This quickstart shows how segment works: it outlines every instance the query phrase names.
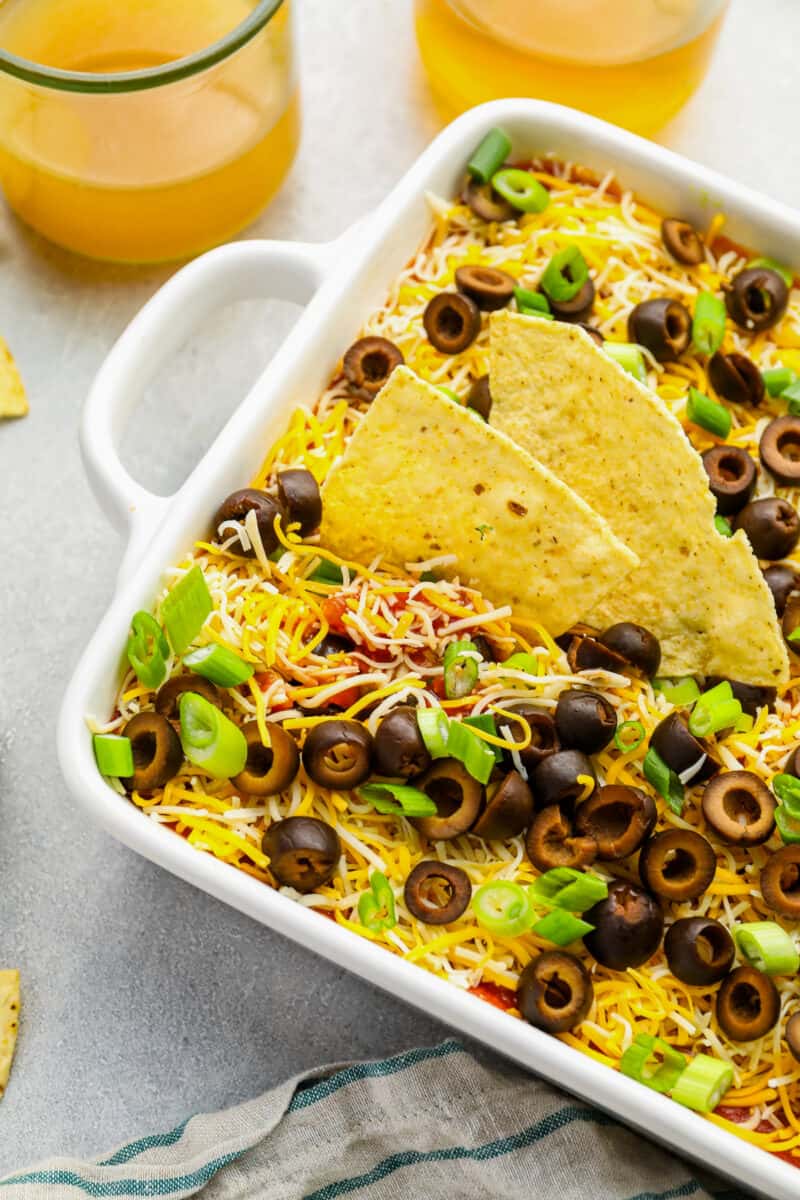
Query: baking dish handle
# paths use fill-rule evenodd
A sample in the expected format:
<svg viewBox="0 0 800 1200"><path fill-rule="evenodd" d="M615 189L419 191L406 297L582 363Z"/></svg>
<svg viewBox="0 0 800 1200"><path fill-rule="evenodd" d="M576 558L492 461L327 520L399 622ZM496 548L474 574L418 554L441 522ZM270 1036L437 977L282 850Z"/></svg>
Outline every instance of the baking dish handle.
<svg viewBox="0 0 800 1200"><path fill-rule="evenodd" d="M148 491L131 476L119 459L118 444L128 418L160 366L189 338L194 328L220 308L240 300L258 298L282 299L302 305L307 303L322 282L335 255L334 244L311 244L270 241L248 241L225 245L202 256L179 271L147 303L119 338L102 365L84 405L79 441L86 470L98 502L113 524L128 537L127 562L137 555L149 539L171 499Z"/></svg>

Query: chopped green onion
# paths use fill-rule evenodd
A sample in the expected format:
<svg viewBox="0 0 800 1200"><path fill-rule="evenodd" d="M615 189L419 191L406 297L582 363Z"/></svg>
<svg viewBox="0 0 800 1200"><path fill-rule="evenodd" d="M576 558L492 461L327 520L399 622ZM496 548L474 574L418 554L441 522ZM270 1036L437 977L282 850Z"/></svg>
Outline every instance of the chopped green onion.
<svg viewBox="0 0 800 1200"><path fill-rule="evenodd" d="M228 688L238 686L251 678L255 670L253 664L245 662L240 656L227 647L214 643L191 652L183 658L183 665L193 672L222 687Z"/></svg>
<svg viewBox="0 0 800 1200"><path fill-rule="evenodd" d="M179 705L181 741L186 758L193 764L201 768L214 778L227 779L239 774L244 769L248 750L246 739L240 728L217 707L199 694L187 691L180 696Z"/></svg>
<svg viewBox="0 0 800 1200"><path fill-rule="evenodd" d="M677 1082L687 1063L685 1056L676 1051L660 1038L640 1033L624 1052L620 1061L620 1069L623 1074L659 1093L666 1093L671 1091Z"/></svg>
<svg viewBox="0 0 800 1200"><path fill-rule="evenodd" d="M774 398L781 396L791 385L797 382L798 376L796 372L789 367L780 366L763 370L762 377L768 394Z"/></svg>
<svg viewBox="0 0 800 1200"><path fill-rule="evenodd" d="M783 390L780 398L786 401L789 414L794 415L800 415L800 379L798 379Z"/></svg>
<svg viewBox="0 0 800 1200"><path fill-rule="evenodd" d="M800 843L800 819L793 817L785 805L781 804L775 810L774 816L776 825L782 841L786 844L795 844Z"/></svg>
<svg viewBox="0 0 800 1200"><path fill-rule="evenodd" d="M514 295L520 312L524 315L534 315L549 319L553 319L549 303L545 295L540 292L535 292L517 285L514 289Z"/></svg>
<svg viewBox="0 0 800 1200"><path fill-rule="evenodd" d="M596 875L565 867L560 867L548 871L535 880L528 888L532 903L574 912L582 912L608 896L608 885Z"/></svg>
<svg viewBox="0 0 800 1200"><path fill-rule="evenodd" d="M419 577L421 582L437 582L437 574L433 571L428 570L422 572Z"/></svg>
<svg viewBox="0 0 800 1200"><path fill-rule="evenodd" d="M481 886L474 893L471 904L478 923L490 933L503 937L515 937L529 930L534 918L528 894L523 887L510 881L496 881Z"/></svg>
<svg viewBox="0 0 800 1200"><path fill-rule="evenodd" d="M689 707L700 697L700 689L693 677L686 677L675 682L667 680L653 680L654 689L661 692L668 701L676 707Z"/></svg>
<svg viewBox="0 0 800 1200"><path fill-rule="evenodd" d="M417 724L424 743L431 757L435 759L445 757L449 754L447 748L450 720L441 708L435 708L418 708L416 712Z"/></svg>
<svg viewBox="0 0 800 1200"><path fill-rule="evenodd" d="M114 778L130 778L134 772L134 766L132 744L128 737L110 734L94 734L93 739L93 748L98 769L103 776Z"/></svg>
<svg viewBox="0 0 800 1200"><path fill-rule="evenodd" d="M696 300L692 328L692 343L701 354L712 355L721 347L725 331L726 311L724 302L712 293L701 291Z"/></svg>
<svg viewBox="0 0 800 1200"><path fill-rule="evenodd" d="M727 438L730 432L732 423L731 415L726 407L693 387L689 387L686 409L687 420L722 439Z"/></svg>
<svg viewBox="0 0 800 1200"><path fill-rule="evenodd" d="M438 386L438 390L449 399L455 403L461 405L462 401L456 392L445 386Z"/></svg>
<svg viewBox="0 0 800 1200"><path fill-rule="evenodd" d="M647 734L644 726L639 720L629 720L618 725L614 735L614 743L617 749L624 753L635 751L642 744ZM630 734L631 740L627 740Z"/></svg>
<svg viewBox="0 0 800 1200"><path fill-rule="evenodd" d="M560 251L551 258L540 280L540 287L550 299L559 302L566 302L573 299L585 284L589 276L588 267L579 248L574 244Z"/></svg>
<svg viewBox="0 0 800 1200"><path fill-rule="evenodd" d="M800 640L800 626L799 626L788 635L787 640L792 642Z"/></svg>
<svg viewBox="0 0 800 1200"><path fill-rule="evenodd" d="M473 153L467 165L467 172L481 183L489 182L505 161L511 149L511 142L504 130L496 127L488 132Z"/></svg>
<svg viewBox="0 0 800 1200"><path fill-rule="evenodd" d="M755 722L753 717L749 713L743 712L734 725L734 731L738 733L745 733L751 731Z"/></svg>
<svg viewBox="0 0 800 1200"><path fill-rule="evenodd" d="M447 754L461 762L471 776L483 784L487 784L495 765L495 756L493 747L479 738L467 725L459 721L450 721L447 744Z"/></svg>
<svg viewBox="0 0 800 1200"><path fill-rule="evenodd" d="M524 652L518 652L511 655L500 665L506 668L525 672L532 675L539 675L541 670L540 660L537 655Z"/></svg>
<svg viewBox="0 0 800 1200"><path fill-rule="evenodd" d="M146 687L153 689L159 688L166 676L168 659L170 653L169 646L160 625L150 613L142 610L136 613L132 618L127 645L127 658L139 681Z"/></svg>
<svg viewBox="0 0 800 1200"><path fill-rule="evenodd" d="M677 774L668 767L655 749L649 748L643 762L643 772L647 780L666 802L671 810L678 815L682 814L684 803L684 788Z"/></svg>
<svg viewBox="0 0 800 1200"><path fill-rule="evenodd" d="M718 514L714 518L714 525L717 532L724 537L731 537L733 533L732 527L726 518Z"/></svg>
<svg viewBox="0 0 800 1200"><path fill-rule="evenodd" d="M800 819L800 779L791 774L781 773L773 777L771 784L773 792L779 801L783 803L791 816Z"/></svg>
<svg viewBox="0 0 800 1200"><path fill-rule="evenodd" d="M617 343L606 341L603 346L604 352L626 371L642 384L647 384L647 372L644 357L638 345L630 343Z"/></svg>
<svg viewBox="0 0 800 1200"><path fill-rule="evenodd" d="M183 654L198 634L213 608L213 602L200 566L196 565L179 580L163 600L161 607L161 615L168 638L174 652L179 655Z"/></svg>
<svg viewBox="0 0 800 1200"><path fill-rule="evenodd" d="M742 714L741 704L737 699L721 700L709 705L704 702L702 696L695 706L688 723L689 730L695 737L705 737L711 734L715 734L724 729L733 728Z"/></svg>
<svg viewBox="0 0 800 1200"><path fill-rule="evenodd" d="M478 664L483 658L474 643L468 639L450 643L445 649L443 659L445 696L449 699L459 699L471 693L478 679Z"/></svg>
<svg viewBox="0 0 800 1200"><path fill-rule="evenodd" d="M462 724L479 729L496 737L498 736L495 719L493 713L482 713L475 716L466 717L462 719ZM496 763L500 763L503 759L503 751L499 746L495 746L490 743L484 743L492 749L494 754Z"/></svg>
<svg viewBox="0 0 800 1200"><path fill-rule="evenodd" d="M768 257L759 257L751 260L747 263L747 268L756 267L771 269L775 271L781 276L788 287L791 288L794 282L794 276L792 271L784 265L772 258Z"/></svg>
<svg viewBox="0 0 800 1200"><path fill-rule="evenodd" d="M319 563L312 573L307 577L310 581L327 584L336 585L341 585L344 580L343 570L340 566L327 559L321 559Z"/></svg>
<svg viewBox="0 0 800 1200"><path fill-rule="evenodd" d="M379 813L418 818L437 815L436 803L423 791L408 785L382 781L377 781L357 788L358 795L364 800L372 804Z"/></svg>
<svg viewBox="0 0 800 1200"><path fill-rule="evenodd" d="M550 205L550 193L531 172L515 168L505 168L496 172L491 179L492 187L514 208L525 213L541 213Z"/></svg>
<svg viewBox="0 0 800 1200"><path fill-rule="evenodd" d="M733 1069L728 1063L722 1062L708 1055L700 1054L692 1059L680 1075L671 1092L672 1099L685 1106L700 1112L709 1112L716 1108L733 1083Z"/></svg>
<svg viewBox="0 0 800 1200"><path fill-rule="evenodd" d="M734 937L739 951L751 966L767 974L795 975L800 967L800 955L790 934L774 921L760 921L740 924L735 928Z"/></svg>
<svg viewBox="0 0 800 1200"><path fill-rule="evenodd" d="M358 906L359 919L362 925L369 930L376 933L394 927L397 923L394 895L387 877L381 871L374 871L370 876L370 891L363 893L359 899Z"/></svg>
<svg viewBox="0 0 800 1200"><path fill-rule="evenodd" d="M559 946L567 946L592 931L595 927L589 923L562 909L555 909L539 920L532 928L531 932Z"/></svg>
<svg viewBox="0 0 800 1200"><path fill-rule="evenodd" d="M723 700L728 700L733 699L733 691L731 683L727 680L722 680L716 685L701 694L698 701L702 705L712 706Z"/></svg>

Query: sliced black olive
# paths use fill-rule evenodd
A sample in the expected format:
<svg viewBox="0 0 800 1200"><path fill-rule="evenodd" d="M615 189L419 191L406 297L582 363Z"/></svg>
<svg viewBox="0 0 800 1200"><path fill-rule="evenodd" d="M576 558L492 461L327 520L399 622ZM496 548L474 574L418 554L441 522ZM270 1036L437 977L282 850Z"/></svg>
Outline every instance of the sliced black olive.
<svg viewBox="0 0 800 1200"><path fill-rule="evenodd" d="M134 771L132 776L122 781L127 789L142 792L149 792L163 786L178 773L184 759L181 741L172 725L160 712L140 712L129 720L122 731L123 735L130 739L133 757Z"/></svg>
<svg viewBox="0 0 800 1200"><path fill-rule="evenodd" d="M755 500L747 504L738 515L735 522L736 529L743 529L754 553L759 559L780 560L791 554L800 538L800 517L795 509L787 500L773 496Z"/></svg>
<svg viewBox="0 0 800 1200"><path fill-rule="evenodd" d="M664 948L670 970L676 978L691 986L707 986L717 983L726 976L732 966L735 954L734 942L728 930L717 920L705 917L688 917L677 920L667 931L664 941Z"/></svg>
<svg viewBox="0 0 800 1200"><path fill-rule="evenodd" d="M551 311L557 320L572 323L584 323L591 312L595 299L595 287L591 278L587 278L576 295L571 300L559 301L547 296Z"/></svg>
<svg viewBox="0 0 800 1200"><path fill-rule="evenodd" d="M791 1016L787 1022L785 1029L785 1036L788 1048L795 1060L800 1062L800 1011Z"/></svg>
<svg viewBox="0 0 800 1200"><path fill-rule="evenodd" d="M778 618L783 616L789 597L800 587L800 581L795 569L786 564L774 564L763 569L763 575L772 593Z"/></svg>
<svg viewBox="0 0 800 1200"><path fill-rule="evenodd" d="M214 534L219 537L219 527L223 522L234 521L243 525L250 511L255 511L258 530L265 554L269 554L277 548L279 541L274 528L276 518L284 519L285 514L279 502L267 493L256 489L242 489L229 495L218 509L213 519ZM236 546L236 551L246 557L255 557L255 551L252 545L246 550ZM228 532L224 538L230 537Z"/></svg>
<svg viewBox="0 0 800 1200"><path fill-rule="evenodd" d="M302 893L311 892L331 879L335 871L341 855L341 846L339 836L333 827L320 819L305 817L290 817L275 822L268 827L262 839L262 850L270 859L270 870L280 885L292 887Z"/></svg>
<svg viewBox="0 0 800 1200"><path fill-rule="evenodd" d="M616 881L610 885L608 897L600 901L585 914L585 920L594 926L594 930L584 936L584 946L598 962L614 970L623 970L641 965L654 955L661 943L663 928L663 914L659 903L655 898L635 884L624 881Z"/></svg>
<svg viewBox="0 0 800 1200"><path fill-rule="evenodd" d="M270 743L268 747L263 744L257 721L250 721L241 728L246 738L248 748L245 766L242 772L231 781L235 786L251 795L268 796L277 794L287 788L295 777L299 768L299 751L293 738L283 727L275 723L268 723Z"/></svg>
<svg viewBox="0 0 800 1200"><path fill-rule="evenodd" d="M524 1019L537 1028L552 1034L564 1033L582 1022L590 1010L593 1000L593 986L588 972L579 959L564 951L546 951L527 964L520 976L517 994L518 1007Z"/></svg>
<svg viewBox="0 0 800 1200"><path fill-rule="evenodd" d="M343 368L348 381L362 394L373 398L384 385L395 368L404 363L404 357L401 351L393 342L381 336L368 336L359 339L350 346L344 355Z"/></svg>
<svg viewBox="0 0 800 1200"><path fill-rule="evenodd" d="M529 787L516 770L511 770L493 792L487 787L487 803L471 832L486 840L504 840L517 836L530 825L534 812L533 796Z"/></svg>
<svg viewBox="0 0 800 1200"><path fill-rule="evenodd" d="M657 810L653 798L637 788L623 785L608 785L600 788L576 810L575 827L578 833L594 840L597 848L597 858L602 861L616 861L627 857L639 849L652 832L657 821Z"/></svg>
<svg viewBox="0 0 800 1200"><path fill-rule="evenodd" d="M554 720L550 715L536 709L532 706L523 704L514 709L516 715L524 719L530 734L530 744L517 752L524 769L530 774L541 761L560 750L561 746ZM525 732L518 721L509 722L509 730L513 741L525 740Z"/></svg>
<svg viewBox="0 0 800 1200"><path fill-rule="evenodd" d="M155 698L155 708L158 713L170 720L179 720L178 706L180 697L186 690L199 695L217 707L222 707L222 697L218 688L211 682L193 673L187 673L174 676L165 682L158 691Z"/></svg>
<svg viewBox="0 0 800 1200"><path fill-rule="evenodd" d="M709 676L706 680L706 685L709 689L721 682L726 682L730 685L734 698L740 702L742 710L755 718L760 708L766 707L772 712L777 696L777 689L773 687L752 685L733 680L727 680L720 676Z"/></svg>
<svg viewBox="0 0 800 1200"><path fill-rule="evenodd" d="M309 731L302 752L303 765L310 779L322 786L340 790L347 790L357 787L367 779L371 768L372 737L366 727L357 721L344 719L324 720Z"/></svg>
<svg viewBox="0 0 800 1200"><path fill-rule="evenodd" d="M466 402L467 407L475 411L488 422L492 405L492 399L488 374L480 377L473 382L467 395Z"/></svg>
<svg viewBox="0 0 800 1200"><path fill-rule="evenodd" d="M390 711L380 722L373 742L373 759L375 768L380 774L391 777L409 778L425 771L430 767L432 760L420 733L415 708L408 706L401 706Z"/></svg>
<svg viewBox="0 0 800 1200"><path fill-rule="evenodd" d="M630 340L647 348L660 363L677 360L687 349L691 340L692 317L684 305L676 300L667 297L641 302L635 306L628 317L628 330Z"/></svg>
<svg viewBox="0 0 800 1200"><path fill-rule="evenodd" d="M496 311L506 306L513 297L516 280L509 274L496 268L479 265L469 265L457 268L455 272L455 281L457 289L467 296L483 311Z"/></svg>
<svg viewBox="0 0 800 1200"><path fill-rule="evenodd" d="M437 816L415 818L412 822L423 836L432 841L453 839L471 828L479 814L483 792L481 785L467 771L460 761L450 758L441 758L414 784L433 800L437 808Z"/></svg>
<svg viewBox="0 0 800 1200"><path fill-rule="evenodd" d="M661 230L662 241L665 247L675 260L684 265L697 265L703 262L705 258L705 249L703 241L699 233L689 222L676 218L666 218L662 221Z"/></svg>
<svg viewBox="0 0 800 1200"><path fill-rule="evenodd" d="M474 301L459 292L439 292L428 302L423 315L423 323L430 342L441 354L456 355L467 349L479 334L481 327L480 311Z"/></svg>
<svg viewBox="0 0 800 1200"><path fill-rule="evenodd" d="M313 654L325 658L331 657L340 654L350 654L354 649L354 643L348 638L340 635L328 633L322 640L313 650Z"/></svg>
<svg viewBox="0 0 800 1200"><path fill-rule="evenodd" d="M576 836L571 822L558 805L552 804L538 813L530 826L526 839L526 851L532 863L542 872L558 867L580 868L591 865L597 856L597 843L592 836Z"/></svg>
<svg viewBox="0 0 800 1200"><path fill-rule="evenodd" d="M757 466L751 456L739 446L716 445L702 454L701 458L709 480L709 488L717 503L717 511L720 515L727 516L736 513L751 500L757 481Z"/></svg>
<svg viewBox="0 0 800 1200"><path fill-rule="evenodd" d="M721 769L721 765L712 755L709 747L705 741L691 734L685 721L678 713L674 712L662 720L651 736L650 745L659 755L669 768L680 776L702 761L696 772L686 782L693 785L707 780Z"/></svg>
<svg viewBox="0 0 800 1200"><path fill-rule="evenodd" d="M441 925L455 921L466 910L471 898L471 884L465 872L461 868L433 860L426 860L419 863L411 872L405 884L404 897L407 908L415 918L428 924Z"/></svg>
<svg viewBox="0 0 800 1200"><path fill-rule="evenodd" d="M533 771L531 782L537 808L543 808L553 804L571 804L585 792L585 785L578 777L587 777L596 784L596 775L591 761L583 752L576 750L562 750L545 758Z"/></svg>
<svg viewBox="0 0 800 1200"><path fill-rule="evenodd" d="M597 692L580 689L570 689L562 692L559 696L555 713L556 726L562 746L589 754L597 753L609 744L617 728L616 710L607 698Z"/></svg>
<svg viewBox="0 0 800 1200"><path fill-rule="evenodd" d="M277 482L279 499L287 513L289 521L299 523L301 536L305 537L318 528L322 517L322 504L319 486L313 474L305 469L290 469L278 473Z"/></svg>
<svg viewBox="0 0 800 1200"><path fill-rule="evenodd" d="M800 627L800 596L791 596L787 601L781 621L781 626L784 640L788 648L796 654L800 654L800 639L792 637Z"/></svg>
<svg viewBox="0 0 800 1200"><path fill-rule="evenodd" d="M595 638L581 634L572 638L567 651L567 658L570 669L574 674L586 670L605 670L617 673L626 673L630 668L629 662L614 650Z"/></svg>
<svg viewBox="0 0 800 1200"><path fill-rule="evenodd" d="M651 632L642 626L631 622L620 622L606 629L600 636L599 642L619 655L631 666L635 667L648 677L656 676L661 660L661 650L659 641Z"/></svg>
<svg viewBox="0 0 800 1200"><path fill-rule="evenodd" d="M710 381L715 392L729 402L756 408L765 397L765 386L761 373L753 361L744 354L736 352L725 354L717 351L709 361L708 370Z"/></svg>
<svg viewBox="0 0 800 1200"><path fill-rule="evenodd" d="M783 847L770 856L760 875L760 887L764 901L770 909L784 916L797 920L800 916L800 844L791 844Z"/></svg>
<svg viewBox="0 0 800 1200"><path fill-rule="evenodd" d="M602 348L604 345L605 340L601 332L595 327L589 324L579 321L575 323L586 332L598 346Z"/></svg>
<svg viewBox="0 0 800 1200"><path fill-rule="evenodd" d="M763 331L775 325L785 313L789 298L789 290L785 281L777 271L766 267L751 267L743 270L733 279L726 293L725 301L728 314L737 325L751 332Z"/></svg>
<svg viewBox="0 0 800 1200"><path fill-rule="evenodd" d="M774 828L775 797L758 776L749 771L738 770L722 773L709 782L703 794L702 807L705 819L722 841L732 845L751 846L761 844L768 840Z"/></svg>
<svg viewBox="0 0 800 1200"><path fill-rule="evenodd" d="M476 179L470 179L467 183L462 194L462 199L475 214L483 220L490 222L504 222L515 218L518 214L511 204L507 201L492 187L491 183L480 184Z"/></svg>
<svg viewBox="0 0 800 1200"><path fill-rule="evenodd" d="M759 445L759 453L762 464L772 475L779 485L796 487L800 481L800 417L785 415L770 422L762 434Z"/></svg>
<svg viewBox="0 0 800 1200"><path fill-rule="evenodd" d="M732 971L723 981L718 992L716 1002L716 1016L718 1024L726 1035L734 1042L747 1042L762 1037L774 1027L779 1017L780 1001L776 987L768 976L749 965L744 965Z"/></svg>
<svg viewBox="0 0 800 1200"><path fill-rule="evenodd" d="M676 828L665 831L650 839L642 850L639 860L639 870L642 883L654 894L670 901L679 902L697 898L707 890L713 880L716 869L716 856L710 843L702 835L690 830Z"/></svg>

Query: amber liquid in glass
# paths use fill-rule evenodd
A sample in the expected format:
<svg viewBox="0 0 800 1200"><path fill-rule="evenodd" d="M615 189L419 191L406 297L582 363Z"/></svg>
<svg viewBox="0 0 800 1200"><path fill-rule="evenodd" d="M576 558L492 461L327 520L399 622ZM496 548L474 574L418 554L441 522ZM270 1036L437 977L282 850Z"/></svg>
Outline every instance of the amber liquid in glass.
<svg viewBox="0 0 800 1200"><path fill-rule="evenodd" d="M282 181L296 150L299 136L299 111L293 68L289 5L286 1L264 28L236 53L196 75L140 92L81 94L34 86L5 75L0 78L0 179L10 205L26 222L53 241L91 257L129 261L153 261L185 257L227 239L256 216ZM205 49L239 25L256 7L253 0L39 0L0 0L0 47L41 65L76 71L107 74L160 66Z"/></svg>
<svg viewBox="0 0 800 1200"><path fill-rule="evenodd" d="M651 133L662 125L684 104L703 78L728 0L415 0L417 37L423 61L436 91L448 112L458 112L482 102L503 97L534 97L573 106L641 133Z"/></svg>

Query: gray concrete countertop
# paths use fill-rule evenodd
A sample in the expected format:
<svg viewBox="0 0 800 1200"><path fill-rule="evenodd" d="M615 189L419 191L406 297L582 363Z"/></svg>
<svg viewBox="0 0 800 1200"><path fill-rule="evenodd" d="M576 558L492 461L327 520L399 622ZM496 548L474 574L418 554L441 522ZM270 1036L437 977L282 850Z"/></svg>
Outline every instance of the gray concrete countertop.
<svg viewBox="0 0 800 1200"><path fill-rule="evenodd" d="M86 263L46 245L8 216L0 216L0 328L17 357L30 393L30 418L0 426L0 965L21 967L25 1005L15 1069L0 1111L0 1174L54 1153L96 1153L146 1131L168 1128L188 1112L232 1104L318 1062L379 1055L445 1036L440 1026L166 874L86 824L65 793L54 750L54 724L65 683L112 590L121 546L89 494L75 439L79 410L90 383L111 343L170 271L116 268ZM301 153L279 197L248 235L317 240L331 238L379 201L440 126L418 66L408 0L304 0L299 16L305 126ZM711 73L699 94L661 137L668 144L790 203L800 204L796 48L800 41L800 8L795 0L735 0ZM167 493L185 476L284 334L295 310L259 302L224 312L194 340L151 389L127 441L126 458L145 483Z"/></svg>

